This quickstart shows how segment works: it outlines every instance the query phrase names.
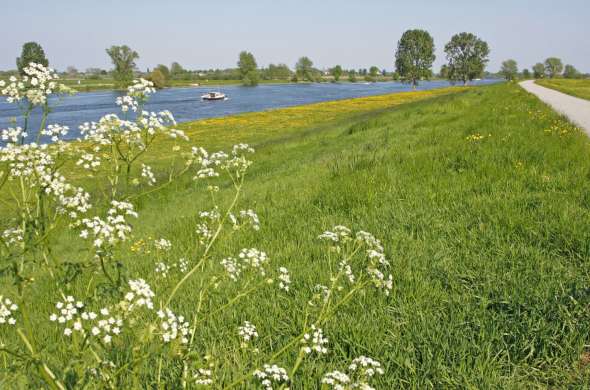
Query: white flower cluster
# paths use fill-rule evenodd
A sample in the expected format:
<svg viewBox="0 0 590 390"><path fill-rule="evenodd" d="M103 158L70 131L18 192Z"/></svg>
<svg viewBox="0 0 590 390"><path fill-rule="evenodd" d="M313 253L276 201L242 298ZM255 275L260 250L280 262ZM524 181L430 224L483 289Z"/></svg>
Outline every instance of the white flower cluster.
<svg viewBox="0 0 590 390"><path fill-rule="evenodd" d="M383 375L384 371L378 361L365 356L361 356L354 359L348 368L348 373L337 371L330 372L324 375L321 382L332 387L335 390L359 389L374 390L374 388L369 385L370 379L376 375Z"/></svg>
<svg viewBox="0 0 590 390"><path fill-rule="evenodd" d="M21 144L28 134L20 127L15 128L11 128L3 129L0 134L0 139L5 142L15 144Z"/></svg>
<svg viewBox="0 0 590 390"><path fill-rule="evenodd" d="M23 228L17 227L15 228L9 228L3 231L1 236L3 241L6 246L10 247L17 244L22 242L24 238L24 233L22 229Z"/></svg>
<svg viewBox="0 0 590 390"><path fill-rule="evenodd" d="M11 75L8 85L4 81L0 81L1 94L6 96L6 100L10 103L20 102L21 100L26 99L28 103L34 106L42 105L47 102L47 97L53 93L70 93L72 90L64 85L60 84L55 81L58 77L57 73L52 69L45 67L44 65L31 62L23 69L24 75L20 78Z"/></svg>
<svg viewBox="0 0 590 390"><path fill-rule="evenodd" d="M280 267L279 270L279 277L278 275L279 283L279 288L284 291L288 292L290 287L291 282L290 275L288 269L284 267Z"/></svg>
<svg viewBox="0 0 590 390"><path fill-rule="evenodd" d="M170 309L166 309L163 311L161 310L157 312L158 317L162 320L161 324L162 334L162 338L166 344L167 343L179 339L181 344L188 344L190 332L189 324L183 316L176 316Z"/></svg>
<svg viewBox="0 0 590 390"><path fill-rule="evenodd" d="M206 245L213 236L213 232L214 228L212 225L219 223L221 216L217 208L215 208L210 211L203 211L199 212L199 217L201 220L201 222L197 224L196 231L199 243L202 245Z"/></svg>
<svg viewBox="0 0 590 390"><path fill-rule="evenodd" d="M164 251L169 251L172 247L172 245L170 241L164 238L159 238L161 239L154 240L154 245L157 250Z"/></svg>
<svg viewBox="0 0 590 390"><path fill-rule="evenodd" d="M128 149L136 146L140 151L144 151L157 135L164 135L172 139L181 138L186 140L189 138L181 131L170 127L175 126L176 122L169 111L153 112L142 111L136 121L123 120L114 114L109 114L104 116L97 122L86 122L79 127L84 140L103 146L117 144L120 148L123 146Z"/></svg>
<svg viewBox="0 0 590 390"><path fill-rule="evenodd" d="M251 164L251 161L246 158L247 154L254 153L254 149L245 144L233 145L231 155L221 151L210 154L202 147L192 147L192 159L196 164L198 168L197 172L193 179L194 180L217 177L220 175L219 171L227 171L230 175L234 175L238 178L242 176Z"/></svg>
<svg viewBox="0 0 590 390"><path fill-rule="evenodd" d="M128 236L131 231L131 227L126 220L127 216L137 217L137 213L135 212L132 204L125 202L121 202L113 200L111 203L111 207L107 212L106 221L99 217L95 217L91 219L85 218L78 223L83 227L80 234L81 238L88 238L91 233L94 240L93 244L98 249L102 249L106 244L111 245L127 240Z"/></svg>
<svg viewBox="0 0 590 390"><path fill-rule="evenodd" d="M163 278L167 278L171 268L170 266L163 262L158 262L157 264L156 262L155 271L156 273Z"/></svg>
<svg viewBox="0 0 590 390"><path fill-rule="evenodd" d="M319 239L330 243L332 249L339 253L349 244L354 245L353 252L360 248L364 248L367 261L366 271L375 287L384 291L388 296L393 287L393 276L390 274L386 275L384 270L389 268L390 264L385 256L383 247L380 241L371 234L364 231L359 231L353 236L352 231L345 226L337 225L330 231L326 231L319 236ZM339 271L343 273L351 283L355 283L355 276L351 264L346 260L342 260L339 264Z"/></svg>
<svg viewBox="0 0 590 390"><path fill-rule="evenodd" d="M280 385L289 381L289 378L285 369L278 366L274 364L272 366L268 364L264 364L263 369L254 371L253 375L260 381L265 390L273 390L273 384Z"/></svg>
<svg viewBox="0 0 590 390"><path fill-rule="evenodd" d="M260 273L260 275L265 276L266 272L264 268L268 261L268 257L266 253L255 248L251 248L247 249L245 248L240 251L237 259L230 257L223 259L220 263L224 268L231 280L236 281L245 269L251 269Z"/></svg>
<svg viewBox="0 0 590 390"><path fill-rule="evenodd" d="M192 377L194 384L204 386L208 386L213 384L212 375L212 371L209 369L200 368L196 370L195 370Z"/></svg>
<svg viewBox="0 0 590 390"><path fill-rule="evenodd" d="M164 262L160 262L156 263L155 267L155 271L159 276L163 278L167 278L172 271L176 269L182 274L187 273L189 266L189 261L184 258L180 258L177 263L176 261L170 265Z"/></svg>
<svg viewBox="0 0 590 390"><path fill-rule="evenodd" d="M41 130L41 134L50 137L51 141L54 142L58 142L59 140L67 135L69 130L69 127L56 124L52 124L54 125L48 125L47 128Z"/></svg>
<svg viewBox="0 0 590 390"><path fill-rule="evenodd" d="M56 201L55 208L57 212L68 215L75 220L79 215L87 212L91 206L89 202L90 195L81 188L72 186L57 170L59 164L57 158L58 154L66 148L65 143L51 147L45 144L39 145L35 143L21 145L10 142L0 148L0 163L5 163L7 167L7 181L22 180L31 188L38 188L45 194L50 196ZM8 137L17 138L21 137L14 132Z"/></svg>
<svg viewBox="0 0 590 390"><path fill-rule="evenodd" d="M153 304L152 299L155 295L150 286L142 279L138 279L134 280L129 280L130 291L125 295L125 299L128 312L138 307L145 307L150 310L153 309Z"/></svg>
<svg viewBox="0 0 590 390"><path fill-rule="evenodd" d="M231 213L229 215L230 220L233 226L233 230L238 230L244 226L250 226L253 230L258 231L260 228L260 222L258 217L254 210L249 209L247 210L241 210L238 215L238 217Z"/></svg>
<svg viewBox="0 0 590 390"><path fill-rule="evenodd" d="M248 321L245 321L243 325L238 327L238 333L239 335L242 339L244 344L246 344L252 340L258 337L258 335L256 327Z"/></svg>
<svg viewBox="0 0 590 390"><path fill-rule="evenodd" d="M320 354L326 354L328 351L326 345L328 342L328 338L323 337L323 329L319 328L312 324L310 328L310 332L305 333L301 341L303 345L301 350L306 354L310 354L313 352Z"/></svg>
<svg viewBox="0 0 590 390"><path fill-rule="evenodd" d="M107 344L111 343L113 337L120 334L123 324L123 320L117 316L112 316L107 308L101 308L98 315L92 311L83 311L85 305L81 301L77 301L71 296L67 296L63 302L58 302L55 307L59 311L50 315L50 321L55 322L64 326L63 334L69 338L74 332L78 332L82 335L89 335L100 339L103 343Z"/></svg>
<svg viewBox="0 0 590 390"><path fill-rule="evenodd" d="M140 165L142 166L141 176L146 180L148 185L152 186L156 184L156 179L150 166L144 164Z"/></svg>
<svg viewBox="0 0 590 390"><path fill-rule="evenodd" d="M5 298L0 295L0 325L8 324L9 325L16 325L16 320L14 317L14 313L18 310L18 306L14 303L8 298Z"/></svg>
<svg viewBox="0 0 590 390"><path fill-rule="evenodd" d="M76 163L77 166L82 166L84 169L94 171L101 165L101 161L99 157L95 154L87 153L83 153L80 157L78 161Z"/></svg>

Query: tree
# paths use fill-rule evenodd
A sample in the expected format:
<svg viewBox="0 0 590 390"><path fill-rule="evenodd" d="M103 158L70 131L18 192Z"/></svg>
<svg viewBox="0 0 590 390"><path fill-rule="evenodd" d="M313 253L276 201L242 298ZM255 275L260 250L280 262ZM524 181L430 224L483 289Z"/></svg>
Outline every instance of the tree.
<svg viewBox="0 0 590 390"><path fill-rule="evenodd" d="M239 71L240 77L244 86L255 86L258 84L259 74L258 76L257 64L253 54L245 51L242 51L239 55L238 67Z"/></svg>
<svg viewBox="0 0 590 390"><path fill-rule="evenodd" d="M313 81L315 80L313 72L313 62L307 57L305 56L300 58L297 62L295 67L296 71L297 78L300 80Z"/></svg>
<svg viewBox="0 0 590 390"><path fill-rule="evenodd" d="M368 81L374 82L376 81L379 74L379 68L375 66L373 66L369 69L369 73L368 77L369 79Z"/></svg>
<svg viewBox="0 0 590 390"><path fill-rule="evenodd" d="M561 60L561 59L554 57L550 57L545 60L545 71L546 75L550 78L553 78L561 74L563 70L563 64Z"/></svg>
<svg viewBox="0 0 590 390"><path fill-rule="evenodd" d="M167 66L163 65L164 64L159 64L153 69L155 70L159 70L165 78L167 84L170 77L170 71Z"/></svg>
<svg viewBox="0 0 590 390"><path fill-rule="evenodd" d="M448 65L445 64L441 66L439 74L439 77L445 79L449 78L449 70Z"/></svg>
<svg viewBox="0 0 590 390"><path fill-rule="evenodd" d="M147 76L148 80L152 81L154 85L154 87L160 89L164 88L167 84L167 79L162 71L158 68L156 68Z"/></svg>
<svg viewBox="0 0 590 390"><path fill-rule="evenodd" d="M291 77L292 73L288 66L284 64L279 64L277 65L273 64L269 64L269 68L265 70L264 75L265 78L271 80L287 80Z"/></svg>
<svg viewBox="0 0 590 390"><path fill-rule="evenodd" d="M473 34L464 32L453 36L450 42L446 44L444 49L448 61L449 73L449 79L455 81L461 81L465 84L475 78L480 77L483 73L486 65L489 60L488 58L490 50L487 43Z"/></svg>
<svg viewBox="0 0 590 390"><path fill-rule="evenodd" d="M342 67L339 65L337 65L331 69L331 73L334 78L335 81L338 82L342 74Z"/></svg>
<svg viewBox="0 0 590 390"><path fill-rule="evenodd" d="M356 71L352 69L348 71L348 80L353 83L357 81L356 75Z"/></svg>
<svg viewBox="0 0 590 390"><path fill-rule="evenodd" d="M424 30L415 29L413 30L407 30L402 36L398 43L397 50L395 56L395 67L403 82L410 83L415 90L419 80L430 77L432 64L435 59L434 49L435 50L433 39L430 34Z"/></svg>
<svg viewBox="0 0 590 390"><path fill-rule="evenodd" d="M511 81L515 79L518 73L518 69L516 60L510 59L503 62L501 67L500 72L504 77L507 81Z"/></svg>
<svg viewBox="0 0 590 390"><path fill-rule="evenodd" d="M24 76L24 68L28 66L31 62L43 65L47 67L49 63L44 51L40 44L33 42L28 42L23 45L22 49L21 56L16 59L17 68L20 74Z"/></svg>
<svg viewBox="0 0 590 390"><path fill-rule="evenodd" d="M173 78L178 78L182 76L186 72L181 65L177 62L173 62L170 67L170 76Z"/></svg>
<svg viewBox="0 0 590 390"><path fill-rule="evenodd" d="M565 78L572 79L576 79L581 77L579 76L581 76L579 72L573 65L569 64L568 63L565 67L563 75Z"/></svg>
<svg viewBox="0 0 590 390"><path fill-rule="evenodd" d="M135 61L139 58L139 54L126 45L120 46L112 46L106 50L112 61L115 68L113 74L116 86L119 88L125 88L130 85L133 79L133 71L136 65Z"/></svg>
<svg viewBox="0 0 590 390"><path fill-rule="evenodd" d="M533 76L535 79L539 79L544 77L545 71L545 66L541 63L537 63L532 67L533 71Z"/></svg>
<svg viewBox="0 0 590 390"><path fill-rule="evenodd" d="M529 79L531 78L531 74L529 70L530 69L525 68L524 70L523 68L522 75L523 79Z"/></svg>

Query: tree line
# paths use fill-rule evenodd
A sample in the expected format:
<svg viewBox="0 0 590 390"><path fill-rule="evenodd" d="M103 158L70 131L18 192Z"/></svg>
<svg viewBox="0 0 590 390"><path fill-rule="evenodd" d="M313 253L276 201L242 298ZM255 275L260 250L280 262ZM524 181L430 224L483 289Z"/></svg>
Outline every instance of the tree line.
<svg viewBox="0 0 590 390"><path fill-rule="evenodd" d="M108 72L97 68L88 68L84 74L87 79L98 79L110 75L119 89L129 85L138 74L151 80L159 88L169 86L173 80L240 80L244 86L255 86L262 80L273 80L297 82L318 82L327 79L337 83L344 77L352 83L360 79L373 82L385 77L411 84L415 89L421 80L429 80L435 76L432 67L436 58L434 40L428 31L417 29L411 29L404 32L397 44L394 59L395 71L390 73L375 66L365 69L345 69L339 64L327 70L321 70L315 67L313 61L307 56L300 57L292 70L287 64L271 64L265 68L259 68L256 59L251 52L243 51L238 55L237 68L200 70L186 70L177 61L168 66L160 64L144 73L138 71L136 63L140 55L127 45L113 46L105 50L113 65L113 70ZM444 47L447 62L441 67L438 77L465 84L472 80L483 77L489 58L490 49L487 43L472 33L463 32L454 35ZM503 62L499 74L507 80L513 80L517 78L581 78L585 76L572 65L568 64L564 66L561 58L551 57L534 65L531 70L525 68L520 73L516 61L512 59ZM17 71L22 73L24 67L30 62L36 62L47 66L49 62L42 47L37 42L28 42L23 45L21 56L16 59ZM71 76L79 76L80 72L73 67L68 67L65 73Z"/></svg>
<svg viewBox="0 0 590 390"><path fill-rule="evenodd" d="M525 67L520 73L516 61L512 59L507 60L502 63L500 72L506 80L511 81L520 77L526 79L533 78L537 79L546 78L553 78L580 79L587 76L577 70L573 65L569 64L563 65L562 59L555 57L548 57L543 63L539 62L532 66L532 71Z"/></svg>

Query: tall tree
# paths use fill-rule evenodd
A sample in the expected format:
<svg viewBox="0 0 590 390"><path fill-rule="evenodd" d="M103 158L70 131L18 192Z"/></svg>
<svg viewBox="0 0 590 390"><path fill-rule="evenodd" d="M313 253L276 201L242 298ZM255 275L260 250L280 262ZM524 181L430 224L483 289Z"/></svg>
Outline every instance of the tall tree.
<svg viewBox="0 0 590 390"><path fill-rule="evenodd" d="M417 87L418 81L424 78L429 79L432 73L431 68L435 58L434 50L435 50L433 39L429 33L424 30L415 29L413 30L407 30L402 36L398 44L395 56L396 58L395 62L396 70L400 76L403 82L411 83L414 89Z"/></svg>
<svg viewBox="0 0 590 390"><path fill-rule="evenodd" d="M563 64L561 60L561 59L554 57L550 57L545 60L545 71L546 75L550 78L553 78L561 74L563 70Z"/></svg>
<svg viewBox="0 0 590 390"><path fill-rule="evenodd" d="M517 63L514 59L510 59L503 62L501 67L500 72L504 77L507 81L511 81L515 79L518 73L518 68Z"/></svg>
<svg viewBox="0 0 590 390"><path fill-rule="evenodd" d="M566 78L571 79L575 79L580 78L580 74L578 70L572 65L571 64L567 64L564 69L563 76Z"/></svg>
<svg viewBox="0 0 590 390"><path fill-rule="evenodd" d="M170 72L169 68L166 65L160 64L153 69L159 71L163 74L162 75L166 81L166 84L170 78Z"/></svg>
<svg viewBox="0 0 590 390"><path fill-rule="evenodd" d="M379 68L375 66L371 66L369 70L369 76L370 81L374 82L376 81L379 74Z"/></svg>
<svg viewBox="0 0 590 390"><path fill-rule="evenodd" d="M170 76L175 79L178 78L182 77L182 75L186 73L186 72L181 65L177 62L173 62L170 67Z"/></svg>
<svg viewBox="0 0 590 390"><path fill-rule="evenodd" d="M120 88L124 88L130 85L133 79L133 71L136 66L135 59L136 61L139 57L138 53L126 45L120 46L112 46L106 50L112 61L115 68L113 74L116 86Z"/></svg>
<svg viewBox="0 0 590 390"><path fill-rule="evenodd" d="M531 78L531 74L529 70L530 69L525 68L524 70L523 68L522 75L523 79L529 79Z"/></svg>
<svg viewBox="0 0 590 390"><path fill-rule="evenodd" d="M544 77L545 71L545 67L543 63L536 63L532 68L533 72L533 76L535 79L539 79Z"/></svg>
<svg viewBox="0 0 590 390"><path fill-rule="evenodd" d="M342 67L339 65L337 65L331 69L331 73L334 78L335 81L338 82L343 72Z"/></svg>
<svg viewBox="0 0 590 390"><path fill-rule="evenodd" d="M257 86L259 78L256 61L252 53L246 51L242 51L239 55L238 67L243 86Z"/></svg>
<svg viewBox="0 0 590 390"><path fill-rule="evenodd" d="M444 50L448 61L449 71L449 79L461 81L465 84L475 78L480 77L483 73L486 65L489 60L488 58L490 50L487 43L473 34L464 32L454 35L451 39L445 46Z"/></svg>
<svg viewBox="0 0 590 390"><path fill-rule="evenodd" d="M445 79L449 78L449 70L448 65L445 64L441 66L439 74L439 77Z"/></svg>
<svg viewBox="0 0 590 390"><path fill-rule="evenodd" d="M21 75L24 75L24 68L28 66L31 62L43 65L47 67L49 63L44 51L40 44L36 42L28 42L23 45L22 49L21 56L16 58L16 63L18 70Z"/></svg>
<svg viewBox="0 0 590 390"><path fill-rule="evenodd" d="M297 62L295 67L297 76L299 80L314 81L313 68L313 62L307 57L305 56L300 58Z"/></svg>
<svg viewBox="0 0 590 390"><path fill-rule="evenodd" d="M357 81L356 72L354 69L352 69L348 71L348 80L353 83Z"/></svg>

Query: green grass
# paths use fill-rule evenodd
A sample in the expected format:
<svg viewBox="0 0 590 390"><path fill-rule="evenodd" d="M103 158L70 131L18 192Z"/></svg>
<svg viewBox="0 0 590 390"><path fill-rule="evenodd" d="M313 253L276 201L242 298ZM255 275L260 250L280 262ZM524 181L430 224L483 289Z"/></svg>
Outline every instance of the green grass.
<svg viewBox="0 0 590 390"><path fill-rule="evenodd" d="M566 94L585 99L590 100L590 79L543 79L541 80L537 80L536 83L543 86L557 90Z"/></svg>
<svg viewBox="0 0 590 390"><path fill-rule="evenodd" d="M583 388L590 385L586 362L590 317L589 261L590 251L590 146L586 137L532 96L513 84L500 84L391 107L349 113L323 122L303 124L276 132L271 122L257 132L245 132L243 138L258 149L247 180L244 206L256 209L263 224L259 234L227 238L212 253L214 261L236 253L246 245L266 250L275 265L289 267L293 281L291 299L286 299L273 288L260 289L252 298L238 303L233 309L215 317L198 334L201 352L212 355L225 383L251 369L252 359L238 349L234 329L246 319L258 326L261 353L253 359L260 363L300 331L305 306L314 285L325 282L325 265L316 236L337 223L372 232L382 240L392 264L395 286L389 299L374 293L363 294L342 309L323 330L330 339L330 354L304 364L290 388L301 389L318 388L318 378L327 371L342 369L353 357L363 354L383 362L386 372L376 383L376 388ZM183 251L194 246L190 238L196 212L209 208L207 198L188 181L183 181L139 204L140 221L135 228L135 238L166 237L173 241L172 259L187 255ZM37 337L55 364L63 354L46 317L58 295L45 277L33 292ZM171 286L155 280L153 255L125 255L121 260L128 266L130 275L145 277L160 294ZM219 132L194 132L194 142L206 146L225 147L240 139L240 127L233 127L237 133L228 138L229 128ZM209 275L204 272L182 289L174 310L191 315L197 299L194 292ZM232 286L212 294L205 310L211 310L232 295ZM65 260L77 257L66 233L57 251ZM296 356L292 352L276 363L290 368ZM153 367L145 367L143 381L153 377ZM71 289L80 293L86 286L86 279ZM189 132L199 123L185 125ZM221 189L222 200L230 193Z"/></svg>

